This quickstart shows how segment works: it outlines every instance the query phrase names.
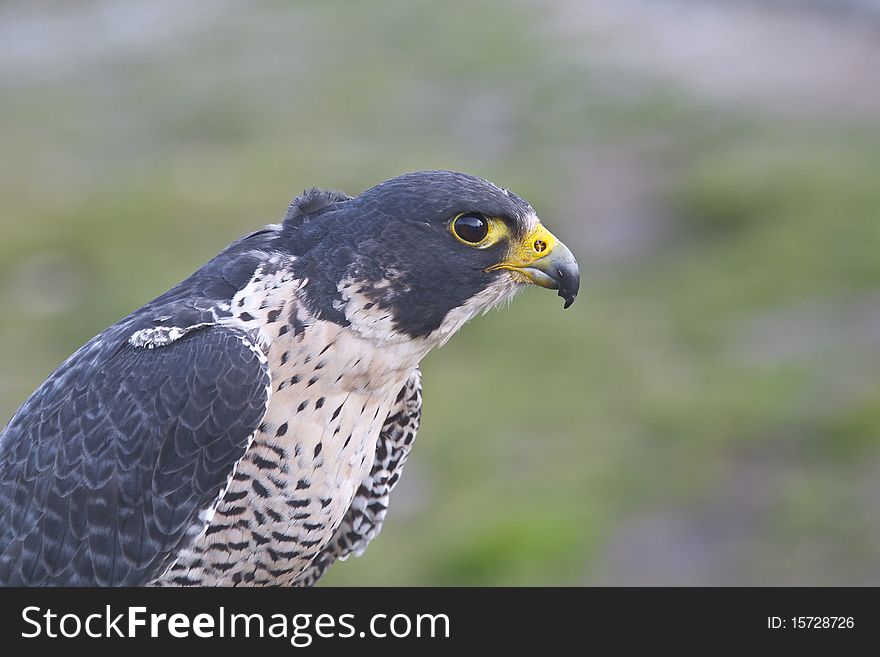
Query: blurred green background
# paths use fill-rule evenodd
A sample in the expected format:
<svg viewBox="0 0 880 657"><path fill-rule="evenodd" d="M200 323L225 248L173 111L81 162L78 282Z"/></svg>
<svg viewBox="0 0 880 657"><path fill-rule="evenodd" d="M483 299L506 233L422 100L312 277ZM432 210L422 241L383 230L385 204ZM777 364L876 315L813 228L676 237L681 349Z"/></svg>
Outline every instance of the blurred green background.
<svg viewBox="0 0 880 657"><path fill-rule="evenodd" d="M474 322L425 362L424 425L382 533L364 556L335 566L325 585L880 584L880 1L751 2L670 0L191 2L0 2L0 422L4 422L56 365L91 336L176 283L237 236L282 217L291 197L312 184L358 191L407 170L448 167L482 175L525 196L579 258L584 279L579 302L565 313L555 295L530 289L510 307Z"/></svg>

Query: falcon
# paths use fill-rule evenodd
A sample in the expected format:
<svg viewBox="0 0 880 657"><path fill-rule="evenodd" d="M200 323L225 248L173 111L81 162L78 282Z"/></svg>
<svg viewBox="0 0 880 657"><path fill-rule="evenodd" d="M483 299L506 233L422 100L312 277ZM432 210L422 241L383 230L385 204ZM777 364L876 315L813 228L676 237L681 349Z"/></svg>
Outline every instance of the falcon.
<svg viewBox="0 0 880 657"><path fill-rule="evenodd" d="M314 188L293 200L282 223L267 226L234 242L187 279L96 336L73 354L28 398L0 434L0 584L90 586L313 585L337 559L361 554L383 525L390 493L399 479L420 423L421 395L420 361L473 317L508 300L527 283L558 290L567 308L578 295L579 273L573 254L543 226L524 199L481 178L450 171L424 171L401 175L354 196Z"/></svg>

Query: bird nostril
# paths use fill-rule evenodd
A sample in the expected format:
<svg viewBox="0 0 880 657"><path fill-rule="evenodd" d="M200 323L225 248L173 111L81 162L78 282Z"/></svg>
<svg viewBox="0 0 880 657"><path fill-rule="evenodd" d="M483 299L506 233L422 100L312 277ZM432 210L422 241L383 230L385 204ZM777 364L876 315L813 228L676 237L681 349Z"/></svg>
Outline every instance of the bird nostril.
<svg viewBox="0 0 880 657"><path fill-rule="evenodd" d="M542 240L536 240L534 243L534 248L536 252L541 253L546 250L547 246L546 242Z"/></svg>

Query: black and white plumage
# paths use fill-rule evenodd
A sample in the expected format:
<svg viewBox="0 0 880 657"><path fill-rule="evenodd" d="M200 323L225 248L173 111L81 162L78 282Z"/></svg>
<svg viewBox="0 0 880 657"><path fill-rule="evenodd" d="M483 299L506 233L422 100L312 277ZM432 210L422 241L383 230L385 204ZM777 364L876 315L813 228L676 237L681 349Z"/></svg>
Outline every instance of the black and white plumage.
<svg viewBox="0 0 880 657"><path fill-rule="evenodd" d="M479 178L449 171L407 173L354 197L313 189L294 201L283 223L269 226L234 243L182 283L98 335L62 364L25 402L0 435L0 584L18 585L311 585L338 559L361 553L381 528L391 491L399 478L420 422L421 390L418 362L434 347L445 342L470 318L509 298L526 282L557 289L570 305L577 293L579 277L572 254L542 226L523 199Z"/></svg>
<svg viewBox="0 0 880 657"><path fill-rule="evenodd" d="M362 482L342 522L336 530L330 541L295 582L297 586L310 586L316 583L337 559L344 560L353 554L359 556L364 552L368 544L380 531L388 506L389 496L398 481L419 427L421 415L421 374L417 367L399 393L378 437L373 465L369 474Z"/></svg>

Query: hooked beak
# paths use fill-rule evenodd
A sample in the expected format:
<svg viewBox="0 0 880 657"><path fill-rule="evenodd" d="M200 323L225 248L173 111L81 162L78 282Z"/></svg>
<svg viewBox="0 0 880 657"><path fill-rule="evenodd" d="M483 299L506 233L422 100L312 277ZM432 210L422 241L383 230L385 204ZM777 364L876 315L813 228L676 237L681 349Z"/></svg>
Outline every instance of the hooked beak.
<svg viewBox="0 0 880 657"><path fill-rule="evenodd" d="M578 294L580 279L579 268L571 251L545 228L539 223L515 249L506 261L490 267L486 271L492 271L502 269L510 271L521 277L522 281L550 289L558 290L558 295L565 300L564 308L571 306Z"/></svg>

